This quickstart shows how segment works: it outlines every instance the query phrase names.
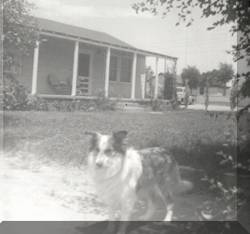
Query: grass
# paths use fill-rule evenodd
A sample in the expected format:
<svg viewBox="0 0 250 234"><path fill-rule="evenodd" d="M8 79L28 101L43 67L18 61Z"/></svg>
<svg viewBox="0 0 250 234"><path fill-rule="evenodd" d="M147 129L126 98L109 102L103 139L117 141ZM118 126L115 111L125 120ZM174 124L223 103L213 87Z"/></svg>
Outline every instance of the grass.
<svg viewBox="0 0 250 234"><path fill-rule="evenodd" d="M4 112L4 150L14 154L19 151L28 152L38 158L43 158L65 164L70 163L80 164L84 162L87 154L89 138L83 133L86 131L98 131L104 133L109 133L116 130L128 130L129 134L129 138L128 143L136 148L140 148L158 146L162 146L172 151L181 164L192 165L199 167L206 163L207 157L210 160L217 151L223 148L223 144L230 138L235 137L235 125L233 119L225 113L221 113L217 118L212 117L206 114L202 111L174 111L161 114L139 113L101 112L86 113L84 112Z"/></svg>

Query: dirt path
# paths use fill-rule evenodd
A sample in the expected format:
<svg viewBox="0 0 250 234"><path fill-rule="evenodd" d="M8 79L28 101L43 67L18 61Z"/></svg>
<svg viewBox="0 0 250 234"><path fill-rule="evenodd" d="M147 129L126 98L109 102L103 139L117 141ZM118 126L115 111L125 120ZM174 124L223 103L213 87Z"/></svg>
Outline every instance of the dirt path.
<svg viewBox="0 0 250 234"><path fill-rule="evenodd" d="M96 199L93 188L91 185L87 176L85 168L78 169L53 165L43 165L33 161L22 160L22 157L1 157L0 162L1 169L0 172L0 192L1 196L0 203L0 220L80 220L103 220L106 218L105 209Z"/></svg>
<svg viewBox="0 0 250 234"><path fill-rule="evenodd" d="M107 218L106 209L98 200L95 195L95 192L86 172L87 171L85 167L78 168L69 166L65 167L33 160L24 159L21 154L14 157L0 157L0 164L1 168L0 173L0 192L1 196L0 203L0 220L48 220L87 221L91 220L96 221L104 220ZM184 197L176 198L176 202L174 214L176 220L197 220L195 213L196 207L207 198L205 196L191 194Z"/></svg>

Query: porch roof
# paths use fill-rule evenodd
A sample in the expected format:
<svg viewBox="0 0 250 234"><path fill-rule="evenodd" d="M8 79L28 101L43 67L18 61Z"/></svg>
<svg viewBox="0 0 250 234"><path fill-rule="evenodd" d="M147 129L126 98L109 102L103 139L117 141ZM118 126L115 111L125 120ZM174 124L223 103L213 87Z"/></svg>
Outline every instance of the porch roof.
<svg viewBox="0 0 250 234"><path fill-rule="evenodd" d="M155 52L139 49L131 45L112 36L106 33L92 30L80 27L67 24L42 18L37 18L39 28L40 28L41 32L48 33L48 34L71 37L73 39L81 39L90 43L94 43L99 45L102 46L111 46L114 48L124 50L132 51L151 56L157 56L175 60L178 58L171 56Z"/></svg>

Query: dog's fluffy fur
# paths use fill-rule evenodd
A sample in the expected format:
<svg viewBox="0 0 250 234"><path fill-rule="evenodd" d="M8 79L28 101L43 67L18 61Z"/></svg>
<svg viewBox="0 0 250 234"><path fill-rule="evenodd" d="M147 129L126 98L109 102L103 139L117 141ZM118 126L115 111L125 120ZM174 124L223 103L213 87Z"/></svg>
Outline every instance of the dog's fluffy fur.
<svg viewBox="0 0 250 234"><path fill-rule="evenodd" d="M164 218L165 221L171 221L173 213L173 194L183 192L192 188L191 182L181 180L177 163L171 155L164 149L159 147L146 149L138 151L132 148L127 148L125 143L127 135L127 131L120 131L109 135L103 135L99 133L86 133L92 136L88 158L88 164L91 176L93 180L100 199L108 206L110 215L110 220L116 220L127 221L131 220L131 216L136 202L143 199L147 205L147 211L137 220L150 220L156 211L156 203L161 201L161 208L164 204L166 214ZM119 233L124 233L124 227Z"/></svg>

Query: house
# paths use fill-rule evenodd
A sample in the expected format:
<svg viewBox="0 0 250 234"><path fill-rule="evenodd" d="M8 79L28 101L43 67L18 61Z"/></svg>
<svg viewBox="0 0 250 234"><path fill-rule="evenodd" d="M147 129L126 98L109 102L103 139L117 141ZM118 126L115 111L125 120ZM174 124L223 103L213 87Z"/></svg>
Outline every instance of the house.
<svg viewBox="0 0 250 234"><path fill-rule="evenodd" d="M169 61L176 65L177 58L162 54L148 51L136 48L108 34L83 28L57 22L46 19L38 18L38 23L40 30L39 39L36 43L33 54L29 56L22 56L19 78L20 82L34 95L46 98L93 98L102 93L109 98L118 98L130 100L140 100L144 98L143 87L142 78L145 72L146 64L146 56L152 56L156 58L156 74L157 72L159 59L163 59L165 64ZM154 97L157 98L158 92L158 79L156 79Z"/></svg>

